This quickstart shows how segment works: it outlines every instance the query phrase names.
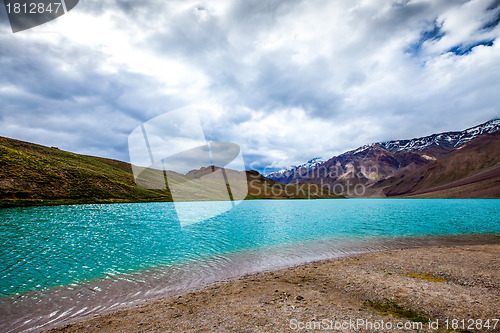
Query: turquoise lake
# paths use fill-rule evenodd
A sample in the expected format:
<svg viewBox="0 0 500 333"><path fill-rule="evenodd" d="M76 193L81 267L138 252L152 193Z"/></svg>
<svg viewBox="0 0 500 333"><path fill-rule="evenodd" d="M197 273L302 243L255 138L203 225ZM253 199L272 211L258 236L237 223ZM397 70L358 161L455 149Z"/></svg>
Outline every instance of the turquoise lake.
<svg viewBox="0 0 500 333"><path fill-rule="evenodd" d="M85 301L101 306L99 301L92 302L92 294L109 299L111 294L118 299L108 304L120 304L119 295L124 288L135 294L147 293L147 287L162 291L166 284L174 285L186 277L189 270L195 272L190 276L212 276L215 280L223 276L235 276L249 271L237 266L238 259L247 266L258 260L268 263L255 266L255 270L291 265L300 261L307 261L335 256L335 244L346 244L354 254L358 243L361 250L379 239L390 245L392 240L407 239L414 237L500 233L500 200L394 199L347 199L343 200L265 200L245 201L231 210L203 222L181 226L177 218L174 203L150 203L99 205L82 205L0 209L0 312L7 311L14 321L16 311L10 310L36 299L54 300L56 294L68 300L66 305L59 302L55 308L61 310L58 320L63 320L77 309L70 303L80 301L72 293L78 293L81 286L95 291L85 296ZM192 207L193 214L201 210L218 209L219 202L184 203ZM5 328L14 330L29 327L34 323L29 319L18 321ZM33 327L41 327L51 320L47 318ZM225 275L220 272L225 268L232 271ZM117 287L122 280L128 287ZM53 313L51 305L45 307ZM302 250L310 255L301 255ZM136 284L143 287L129 287Z"/></svg>

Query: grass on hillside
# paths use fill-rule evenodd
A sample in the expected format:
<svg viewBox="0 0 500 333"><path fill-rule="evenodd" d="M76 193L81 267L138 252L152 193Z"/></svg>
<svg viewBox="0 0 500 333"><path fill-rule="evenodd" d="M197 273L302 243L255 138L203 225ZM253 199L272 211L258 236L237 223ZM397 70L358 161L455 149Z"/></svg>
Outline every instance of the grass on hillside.
<svg viewBox="0 0 500 333"><path fill-rule="evenodd" d="M132 174L132 166L128 163L104 158L82 155L64 151L53 147L48 147L12 139L0 137L0 207L84 203L142 202L147 201L172 201L172 195L169 189L148 189L149 183L161 183L166 184L163 172L146 168L139 179L142 187L137 185ZM267 179L256 172L250 171L242 175L248 177L248 189L245 182L231 189L234 197L250 199L279 198L331 198L335 196L325 189L312 184L296 184L284 185ZM176 190L182 193L174 199L185 201L214 200L228 200L227 188L218 186L218 182L207 177L204 181L206 186L202 187L196 186L198 180L173 172L167 172L168 184L176 184ZM241 172L230 170L229 177L241 176Z"/></svg>

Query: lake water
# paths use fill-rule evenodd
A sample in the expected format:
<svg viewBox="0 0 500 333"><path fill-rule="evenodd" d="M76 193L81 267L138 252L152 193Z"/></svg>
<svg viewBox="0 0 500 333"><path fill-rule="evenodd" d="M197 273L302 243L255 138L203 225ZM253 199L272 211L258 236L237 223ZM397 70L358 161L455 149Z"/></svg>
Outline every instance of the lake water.
<svg viewBox="0 0 500 333"><path fill-rule="evenodd" d="M280 268L310 261L381 250L473 241L497 242L500 231L500 200L349 199L345 200L265 200L245 201L232 210L203 222L181 226L172 203L148 203L101 205L80 205L5 209L0 211L0 294L0 331L20 331L28 329L45 329L59 323L113 310L143 301L175 293L216 281L259 271ZM203 210L218 210L221 202L185 203L196 214Z"/></svg>

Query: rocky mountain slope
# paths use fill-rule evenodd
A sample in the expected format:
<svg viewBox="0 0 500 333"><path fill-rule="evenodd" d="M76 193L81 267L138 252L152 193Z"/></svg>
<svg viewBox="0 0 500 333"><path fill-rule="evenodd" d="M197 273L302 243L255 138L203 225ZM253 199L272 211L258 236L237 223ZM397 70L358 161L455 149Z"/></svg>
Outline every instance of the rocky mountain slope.
<svg viewBox="0 0 500 333"><path fill-rule="evenodd" d="M293 174L310 170L314 169L325 162L327 161L321 157L317 157L310 160L305 163L298 165L293 165L287 168L267 174L266 177L270 179L277 181L282 181L287 184L288 176Z"/></svg>
<svg viewBox="0 0 500 333"><path fill-rule="evenodd" d="M399 181L403 178L438 160L473 141L488 134L498 132L500 128L500 119L495 119L483 124L461 131L446 132L409 140L397 140L370 144L334 157L322 163L296 167L268 174L268 178L285 183L315 183L327 186L336 193L348 196L375 196L408 195L412 192L385 188L394 185L395 180ZM480 172L475 167L469 172ZM427 186L421 185L421 189ZM419 188L415 187L414 192ZM485 163L483 167L489 163Z"/></svg>
<svg viewBox="0 0 500 333"><path fill-rule="evenodd" d="M420 195L432 196L441 194L447 197L464 197L475 198L500 196L500 131L482 135L461 146L443 157L401 177L392 177L374 186L382 188L387 196Z"/></svg>

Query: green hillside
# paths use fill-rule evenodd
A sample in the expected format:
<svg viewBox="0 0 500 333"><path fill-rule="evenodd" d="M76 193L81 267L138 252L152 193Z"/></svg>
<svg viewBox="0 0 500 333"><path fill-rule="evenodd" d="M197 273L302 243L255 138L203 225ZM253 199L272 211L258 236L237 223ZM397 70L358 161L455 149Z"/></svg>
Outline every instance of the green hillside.
<svg viewBox="0 0 500 333"><path fill-rule="evenodd" d="M135 184L129 163L109 159L75 154L57 149L21 141L0 137L0 198L2 206L38 204L48 204L82 202L149 201L153 200L170 201L171 197L168 191L143 189Z"/></svg>
<svg viewBox="0 0 500 333"><path fill-rule="evenodd" d="M173 201L169 190L157 190L147 189L137 186L134 180L130 164L116 160L76 154L58 149L12 139L0 137L0 207L80 203L138 202L147 201ZM250 187L247 199L272 198L282 199L291 198L330 198L334 196L324 189L310 189L307 184L295 185L283 185L267 179L256 172L247 172ZM201 200L208 197L214 200L223 200L227 195L224 189L211 188L204 193L192 185L193 178L168 171L169 182L174 182L182 185L187 194L181 199L186 201ZM241 188L236 191L247 191Z"/></svg>

